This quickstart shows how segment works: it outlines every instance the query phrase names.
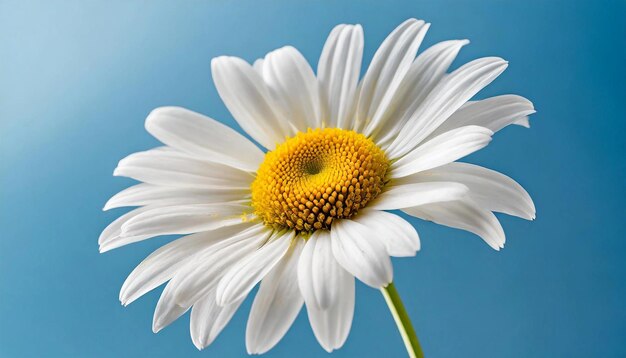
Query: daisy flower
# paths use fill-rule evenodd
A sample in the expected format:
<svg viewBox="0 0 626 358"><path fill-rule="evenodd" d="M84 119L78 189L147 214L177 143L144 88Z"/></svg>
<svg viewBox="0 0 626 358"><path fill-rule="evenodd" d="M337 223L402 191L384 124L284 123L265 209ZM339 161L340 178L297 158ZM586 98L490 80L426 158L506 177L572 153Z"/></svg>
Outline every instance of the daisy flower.
<svg viewBox="0 0 626 358"><path fill-rule="evenodd" d="M528 115L535 112L531 102L517 95L503 95L476 101L469 100L505 70L508 62L496 57L479 58L449 72L449 67L467 40L443 41L416 55L430 24L412 18L399 25L380 45L362 79L363 31L361 25L339 25L332 30L325 44L315 73L302 55L294 47L283 47L250 64L237 57L215 57L211 63L213 78L221 99L250 139L216 120L180 107L160 107L149 113L145 129L165 145L123 158L113 173L143 182L114 195L103 208L138 207L112 222L98 238L101 252L162 235L184 235L150 254L126 279L119 295L123 306L167 282L154 312L153 331L157 332L191 309L190 327L193 343L201 350L213 341L254 287L260 284L249 315L245 340L248 353L264 353L280 342L304 304L313 331L321 346L329 352L343 345L351 328L355 299L355 278L383 292L411 355L423 354L392 282L393 272L390 257L414 256L421 246L416 229L393 210L400 210L409 215L476 234L497 251L505 244L505 234L493 211L533 220L536 211L531 198L519 184L503 174L457 160L486 146L497 131L510 124L528 126Z"/></svg>

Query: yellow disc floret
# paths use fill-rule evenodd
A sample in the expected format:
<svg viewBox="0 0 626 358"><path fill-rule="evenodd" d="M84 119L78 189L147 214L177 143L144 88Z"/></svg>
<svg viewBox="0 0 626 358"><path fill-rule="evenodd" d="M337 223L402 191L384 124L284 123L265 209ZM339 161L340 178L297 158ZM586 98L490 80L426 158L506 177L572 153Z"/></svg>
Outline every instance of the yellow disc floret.
<svg viewBox="0 0 626 358"><path fill-rule="evenodd" d="M256 214L268 225L280 228L291 228L299 231L310 232L319 229L329 229L334 219L351 217L379 194L383 187L389 163L383 151L372 141L364 136L353 131L334 128L327 128L300 132L267 154L257 173L257 177L252 184L252 204Z"/></svg>

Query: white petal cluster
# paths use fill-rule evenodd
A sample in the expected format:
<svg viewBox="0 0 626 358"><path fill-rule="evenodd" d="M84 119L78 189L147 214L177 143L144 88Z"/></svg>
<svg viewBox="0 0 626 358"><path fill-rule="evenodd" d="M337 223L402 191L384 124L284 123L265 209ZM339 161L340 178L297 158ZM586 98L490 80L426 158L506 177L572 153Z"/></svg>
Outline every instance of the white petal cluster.
<svg viewBox="0 0 626 358"><path fill-rule="evenodd" d="M392 164L384 191L354 217L334 221L330 230L319 230L310 235L269 227L256 220L251 204L250 186L265 155L263 150L234 130L206 116L175 106L155 109L146 119L146 129L166 146L131 155L121 160L113 175L130 177L142 182L113 196L104 208L138 207L114 221L103 231L98 243L102 252L161 235L184 235L152 253L129 275L119 295L125 306L149 291L167 282L154 313L153 330L157 332L191 309L191 339L200 350L214 340L252 289L260 283L248 320L245 343L249 354L264 353L280 342L304 304L314 333L321 346L329 352L342 346L349 333L354 312L355 278L376 289L390 284L394 275L390 257L414 256L420 248L420 240L414 227L391 210L400 210L409 215L476 234L497 251L505 245L505 234L493 211L532 220L536 212L530 196L518 183L503 174L458 160L486 146L497 131L510 124L528 127L528 115L534 113L533 103L517 95L503 95L476 101L469 101L507 68L507 62L497 57L480 58L449 72L449 67L467 40L442 41L418 54L418 50L430 24L410 18L390 33L376 52L364 77L360 77L364 40L361 25L339 25L331 31L320 58L316 74L302 55L292 47L282 47L251 64L234 57L217 57L211 63L214 82L223 101L243 130L266 150L272 150L287 138L311 128L340 128L364 134L384 150Z"/></svg>

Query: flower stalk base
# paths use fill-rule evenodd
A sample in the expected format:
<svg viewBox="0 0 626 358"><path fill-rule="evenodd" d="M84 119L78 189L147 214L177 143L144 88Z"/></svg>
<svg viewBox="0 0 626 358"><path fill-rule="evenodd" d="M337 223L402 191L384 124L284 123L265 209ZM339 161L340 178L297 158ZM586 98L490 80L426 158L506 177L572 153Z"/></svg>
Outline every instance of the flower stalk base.
<svg viewBox="0 0 626 358"><path fill-rule="evenodd" d="M388 286L381 288L381 291L395 321L404 343L410 358L423 358L424 356L418 339L409 317L398 293L392 281Z"/></svg>

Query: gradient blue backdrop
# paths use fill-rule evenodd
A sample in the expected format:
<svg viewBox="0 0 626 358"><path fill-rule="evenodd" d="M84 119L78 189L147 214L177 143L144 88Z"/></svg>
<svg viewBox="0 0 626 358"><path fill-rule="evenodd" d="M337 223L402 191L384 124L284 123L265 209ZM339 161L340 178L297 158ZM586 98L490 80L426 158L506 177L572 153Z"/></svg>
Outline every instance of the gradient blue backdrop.
<svg viewBox="0 0 626 358"><path fill-rule="evenodd" d="M118 303L118 290L126 276L144 256L167 241L167 237L136 244L100 256L96 241L101 230L124 210L100 211L107 198L132 182L111 175L117 161L128 154L158 145L143 129L143 119L152 108L167 105L184 106L237 126L217 95L211 79L210 58L223 54L240 56L251 61L286 43L297 47L315 64L327 34L336 23L362 23L366 32L365 64L388 32L408 17L423 18L433 24L422 48L444 39L468 38L473 42L463 50L454 66L481 56L498 55L510 61L510 68L479 97L515 92L533 100L538 111L530 129L508 128L499 133L489 147L468 159L515 177L533 195L537 208L536 222L501 216L508 237L506 248L498 253L470 234L415 220L424 248L415 258L394 260L395 279L429 357L626 357L625 164L626 1L434 1L342 1L305 2L283 1L189 1L185 3L145 1L0 2L0 357L220 357L245 355L244 330L250 303L249 299L212 346L199 353L189 340L187 315L157 335L150 332L152 313L160 288L125 309ZM354 324L347 343L333 357L402 357L405 350L379 292L358 284ZM323 357L303 311L285 338L267 357Z"/></svg>

